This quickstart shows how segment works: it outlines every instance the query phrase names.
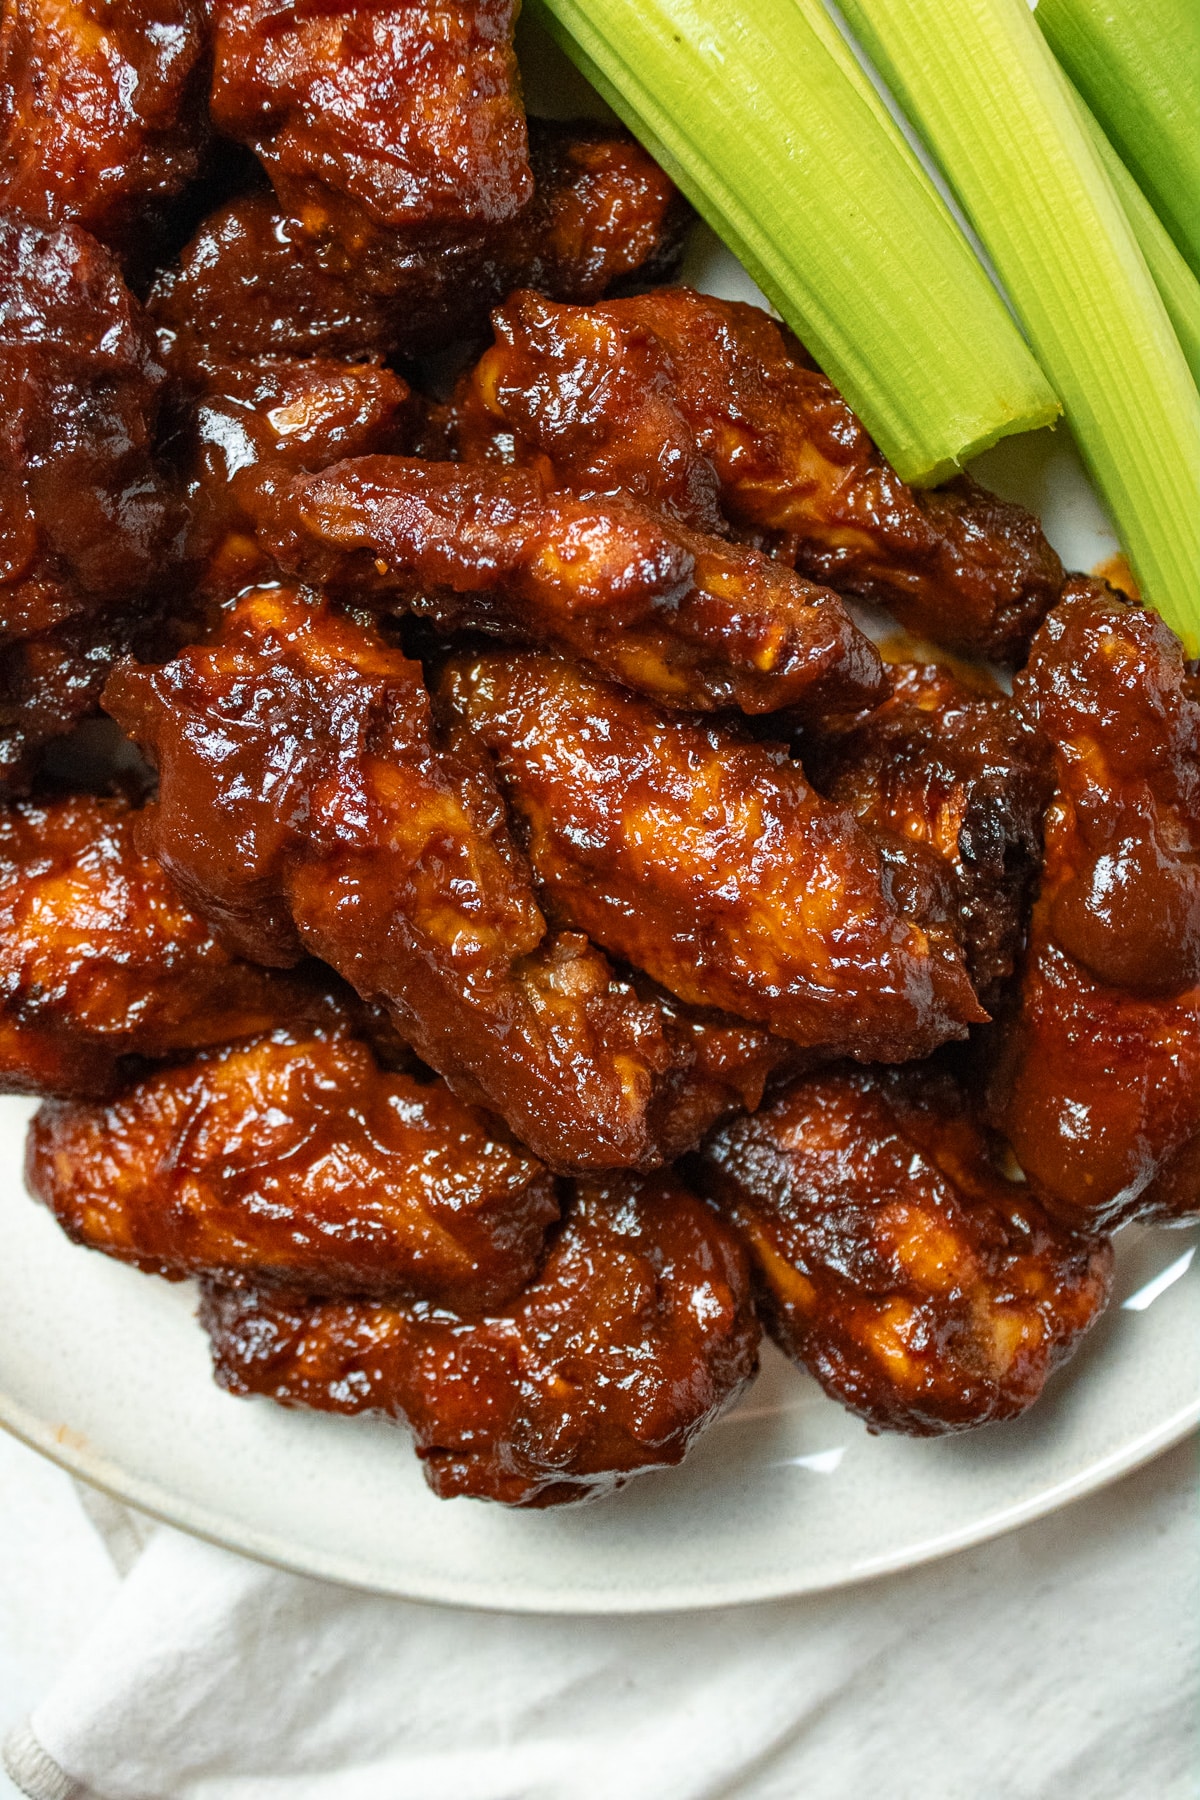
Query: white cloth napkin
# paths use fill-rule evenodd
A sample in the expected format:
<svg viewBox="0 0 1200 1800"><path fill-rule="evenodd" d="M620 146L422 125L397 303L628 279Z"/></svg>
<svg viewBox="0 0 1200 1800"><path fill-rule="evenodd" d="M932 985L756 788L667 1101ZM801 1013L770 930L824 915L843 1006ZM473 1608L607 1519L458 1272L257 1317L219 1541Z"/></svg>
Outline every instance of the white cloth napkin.
<svg viewBox="0 0 1200 1800"><path fill-rule="evenodd" d="M718 1800L1150 1800L1193 1800L1198 1762L1200 1543L1195 1524L1195 1445L1185 1445L1112 1489L988 1546L890 1580L796 1602L720 1612L631 1619L542 1618L454 1611L370 1597L267 1569L93 1499L93 1512L128 1573L115 1601L6 1750L10 1774L34 1800Z"/></svg>

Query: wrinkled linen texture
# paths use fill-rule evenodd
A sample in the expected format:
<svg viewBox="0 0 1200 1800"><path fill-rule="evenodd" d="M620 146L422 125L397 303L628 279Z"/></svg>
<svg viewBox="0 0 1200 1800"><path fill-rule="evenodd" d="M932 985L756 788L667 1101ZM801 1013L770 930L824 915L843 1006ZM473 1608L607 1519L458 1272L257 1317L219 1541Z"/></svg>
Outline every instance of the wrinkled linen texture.
<svg viewBox="0 0 1200 1800"><path fill-rule="evenodd" d="M39 1800L722 1800L853 1800L875 1793L897 1800L1194 1800L1200 1776L1200 1538L1196 1517L1196 1446L1192 1441L1109 1489L998 1541L890 1579L797 1601L700 1614L598 1619L473 1613L366 1596L266 1568L93 1499L88 1503L125 1579L7 1747L10 1775Z"/></svg>

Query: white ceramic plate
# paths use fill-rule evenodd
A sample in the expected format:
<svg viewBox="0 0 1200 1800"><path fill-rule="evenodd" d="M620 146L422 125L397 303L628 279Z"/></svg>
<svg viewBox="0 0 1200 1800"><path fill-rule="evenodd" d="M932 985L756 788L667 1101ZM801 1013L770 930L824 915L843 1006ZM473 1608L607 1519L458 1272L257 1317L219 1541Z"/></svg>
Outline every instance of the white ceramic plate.
<svg viewBox="0 0 1200 1800"><path fill-rule="evenodd" d="M608 1502L527 1515L463 1500L441 1503L427 1491L403 1434L387 1424L283 1411L266 1401L234 1400L213 1386L191 1285L171 1286L68 1244L49 1214L25 1196L20 1177L25 1102L0 1101L0 1421L73 1472L194 1533L300 1571L410 1598L531 1612L649 1611L710 1606L802 1593L905 1567L999 1533L1095 1488L1171 1444L1200 1419L1200 1334L1195 1327L1200 1261L1135 1310L1129 1306L1190 1256L1193 1233L1124 1234L1115 1306L1032 1412L1014 1424L944 1441L874 1438L774 1353L742 1406L713 1428L681 1469L642 1477Z"/></svg>
<svg viewBox="0 0 1200 1800"><path fill-rule="evenodd" d="M991 1537L1092 1490L1168 1447L1200 1421L1199 1264L1191 1266L1192 1233L1127 1233L1120 1239L1115 1303L1076 1359L1023 1421L946 1441L874 1438L773 1351L747 1400L704 1438L682 1469L643 1477L597 1506L525 1515L466 1501L439 1502L428 1492L402 1433L380 1422L323 1417L230 1398L213 1386L192 1287L159 1282L68 1244L49 1215L26 1196L21 1175L26 1101L0 1101L0 1423L83 1478L191 1532L298 1571L414 1599L533 1612L624 1612L706 1607L800 1594L899 1569ZM1036 510L1069 567L1090 568L1117 548L1065 434L1041 433L992 451L978 472L990 485ZM688 279L726 297L757 297L740 267L702 232L689 255Z"/></svg>

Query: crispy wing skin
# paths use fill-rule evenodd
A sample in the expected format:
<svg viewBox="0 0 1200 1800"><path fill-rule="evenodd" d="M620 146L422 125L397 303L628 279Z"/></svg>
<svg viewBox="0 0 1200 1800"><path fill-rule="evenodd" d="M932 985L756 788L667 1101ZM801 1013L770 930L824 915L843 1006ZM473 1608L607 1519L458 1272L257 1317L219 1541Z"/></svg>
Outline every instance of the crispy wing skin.
<svg viewBox="0 0 1200 1800"><path fill-rule="evenodd" d="M0 17L0 205L52 228L74 222L118 249L129 245L150 212L178 193L196 173L207 131L204 103L206 24L202 0L77 0L8 0Z"/></svg>
<svg viewBox="0 0 1200 1800"><path fill-rule="evenodd" d="M948 946L941 952L894 907L878 852L849 814L822 801L786 752L666 713L551 657L513 654L458 660L447 667L442 697L493 757L499 781L518 820L549 914L643 970L689 1003L722 1007L798 1044L870 1060L920 1056L983 1016L960 962Z"/></svg>
<svg viewBox="0 0 1200 1800"><path fill-rule="evenodd" d="M371 362L352 363L314 357L301 359L274 358L212 367L202 388L186 404L185 422L178 435L188 512L187 558L205 598L220 601L279 575L273 558L258 536L259 521L270 517L274 495L298 473L321 469L348 456L407 449L417 423L419 406L407 384L390 370Z"/></svg>
<svg viewBox="0 0 1200 1800"><path fill-rule="evenodd" d="M1017 698L1053 746L1056 792L1045 822L1045 857L1017 1010L1002 1038L992 1106L1031 1184L1048 1205L1079 1229L1112 1228L1132 1217L1168 1223L1200 1216L1200 769L1200 712L1177 639L1155 615L1124 605L1100 583L1077 581L1044 624L1016 686Z"/></svg>
<svg viewBox="0 0 1200 1800"><path fill-rule="evenodd" d="M155 1058L185 1052L267 1030L286 1020L318 1016L323 1004L321 984L304 974L282 975L230 956L174 889L159 866L138 848L136 826L142 817L120 800L83 796L20 804L0 812L0 1092L88 1096L106 1094L119 1078L123 1057Z"/></svg>
<svg viewBox="0 0 1200 1800"><path fill-rule="evenodd" d="M953 648L1002 660L1018 660L1042 616L1060 595L1063 567L1032 514L995 496L965 477L930 492L914 491L900 481L831 383L798 356L781 328L757 309L678 289L663 289L619 304L623 316L654 331L671 354L677 377L677 402L719 474L726 511L736 523L793 537L797 564L811 578L888 607L907 628Z"/></svg>
<svg viewBox="0 0 1200 1800"><path fill-rule="evenodd" d="M531 153L536 182L533 198L508 225L437 232L366 227L349 238L288 217L268 190L254 190L223 205L203 222L183 252L180 267L159 278L149 305L171 368L187 373L211 364L268 356L396 356L428 351L486 330L488 310L513 288L531 283L564 299L599 299L622 279L659 279L678 262L688 213L673 185L640 146L614 130L531 123Z"/></svg>
<svg viewBox="0 0 1200 1800"><path fill-rule="evenodd" d="M167 558L172 522L165 489L153 458L153 436L163 376L152 355L150 334L109 253L76 226L50 231L0 213L0 787L27 779L35 750L91 706L113 656L125 649L148 590Z"/></svg>
<svg viewBox="0 0 1200 1800"><path fill-rule="evenodd" d="M1040 863L1042 817L1051 791L1048 748L1005 693L967 685L947 668L932 664L888 664L889 696L880 706L851 721L829 721L801 739L800 752L807 773L825 796L851 811L885 846L890 860L914 865L914 880L923 877L925 860L931 856L950 880L948 914L979 997L988 1008L999 1002L1022 946L1028 899Z"/></svg>
<svg viewBox="0 0 1200 1800"><path fill-rule="evenodd" d="M764 1321L780 1346L874 1430L932 1436L1012 1417L1027 1408L1107 1303L1112 1250L1105 1239L1078 1236L1053 1221L1020 1185L998 1176L988 1160L988 1144L955 1082L941 1071L826 1071L793 1084L756 1117L736 1120L716 1133L704 1150L700 1179L750 1247Z"/></svg>
<svg viewBox="0 0 1200 1800"><path fill-rule="evenodd" d="M49 1100L33 1122L27 1161L28 1183L73 1240L151 1272L176 1277L207 1272L297 1286L312 1294L408 1294L468 1313L505 1304L537 1272L547 1228L559 1215L553 1180L535 1159L497 1138L484 1117L459 1102L441 1082L423 1086L407 1075L382 1072L366 1047L344 1031L283 1030L210 1052L136 1081L107 1103Z"/></svg>
<svg viewBox="0 0 1200 1800"><path fill-rule="evenodd" d="M310 577L357 594L367 590L430 618L444 631L464 627L568 650L614 678L669 705L704 711L733 707L756 713L792 708L853 708L875 697L883 685L879 656L831 591L815 587L756 551L700 535L622 497L588 500L546 488L537 474L390 457L367 457L297 481L281 508L277 555Z"/></svg>
<svg viewBox="0 0 1200 1800"><path fill-rule="evenodd" d="M217 1379L234 1394L266 1394L282 1404L342 1413L381 1412L411 1426L428 1483L442 1498L463 1495L514 1505L542 1507L604 1496L643 1470L677 1464L703 1428L738 1395L756 1371L759 1330L750 1302L746 1254L729 1228L667 1175L646 1179L580 1183L542 1273L509 1308L475 1323L425 1308L352 1301L323 1304L207 1284L201 1317L211 1338Z"/></svg>
<svg viewBox="0 0 1200 1800"><path fill-rule="evenodd" d="M372 222L392 227L500 223L510 219L531 197L532 179L512 36L518 0L411 0L380 4L378 0L307 0L282 8L276 0L214 0L215 56L211 103L214 121L222 131L249 144L267 167L285 210L303 223L310 210L361 209Z"/></svg>
<svg viewBox="0 0 1200 1800"><path fill-rule="evenodd" d="M152 847L177 884L230 946L261 961L287 967L308 950L333 966L368 1002L383 1002L403 1036L468 1102L488 1105L548 1164L569 1169L653 1164L678 1151L679 1082L691 1067L716 1096L687 1031L675 1032L579 933L548 931L526 866L509 839L503 805L477 748L440 744L419 665L309 595L280 589L255 591L238 604L212 646L191 648L163 669L124 667L110 683L105 704L156 759L162 779Z"/></svg>

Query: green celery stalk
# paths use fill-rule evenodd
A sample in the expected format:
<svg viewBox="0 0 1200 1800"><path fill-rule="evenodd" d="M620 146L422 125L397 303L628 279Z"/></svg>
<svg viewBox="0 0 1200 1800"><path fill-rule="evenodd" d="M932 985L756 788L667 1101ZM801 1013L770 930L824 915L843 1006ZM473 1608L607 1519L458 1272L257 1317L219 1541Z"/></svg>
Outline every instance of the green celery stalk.
<svg viewBox="0 0 1200 1800"><path fill-rule="evenodd" d="M1035 17L1045 37L1196 274L1200 276L1200 4L1195 0L1039 0Z"/></svg>
<svg viewBox="0 0 1200 1800"><path fill-rule="evenodd" d="M1067 82L1079 116L1115 190L1151 274L1196 383L1200 387L1200 285L1159 218L1083 100Z"/></svg>
<svg viewBox="0 0 1200 1800"><path fill-rule="evenodd" d="M1194 653L1200 646L1200 395L1129 223L1025 0L840 0L847 18L937 158L999 274L1041 364L1056 387L1094 481L1107 502L1143 592Z"/></svg>
<svg viewBox="0 0 1200 1800"><path fill-rule="evenodd" d="M539 20L658 159L733 251L839 388L902 477L918 483L938 482L1001 437L1051 422L1060 410L1055 396L957 225L817 0L762 0L734 7L726 0L543 0L532 9Z"/></svg>

